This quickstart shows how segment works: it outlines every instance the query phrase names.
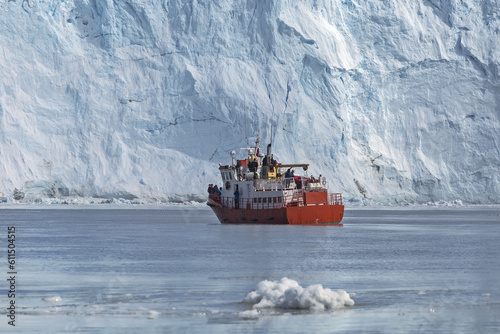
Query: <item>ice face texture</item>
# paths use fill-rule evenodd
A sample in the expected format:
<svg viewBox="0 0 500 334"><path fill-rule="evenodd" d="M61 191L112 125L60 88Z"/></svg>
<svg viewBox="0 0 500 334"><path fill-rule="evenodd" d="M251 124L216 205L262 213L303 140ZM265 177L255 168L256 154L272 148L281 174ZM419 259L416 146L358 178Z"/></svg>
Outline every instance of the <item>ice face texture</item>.
<svg viewBox="0 0 500 334"><path fill-rule="evenodd" d="M498 203L500 199L500 37L500 10L497 1L349 1L223 1L56 0L50 1L7 1L0 3L0 46L0 191L11 197L16 187L28 196L162 196L171 200L202 199L207 183L218 183L217 163L230 163L229 151L246 146L245 133L252 137L258 132L264 144L269 143L273 128L273 152L280 163L302 162L311 163L310 174L327 176L332 191L343 192L346 199L391 203L461 200L466 203Z"/></svg>

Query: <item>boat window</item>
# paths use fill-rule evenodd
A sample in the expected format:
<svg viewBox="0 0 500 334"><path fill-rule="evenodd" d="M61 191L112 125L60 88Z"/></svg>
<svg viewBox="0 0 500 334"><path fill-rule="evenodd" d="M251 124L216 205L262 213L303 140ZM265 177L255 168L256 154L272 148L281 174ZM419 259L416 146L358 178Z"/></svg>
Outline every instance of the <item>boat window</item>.
<svg viewBox="0 0 500 334"><path fill-rule="evenodd" d="M273 201L274 201L275 204L277 202L277 198L275 196Z"/></svg>
<svg viewBox="0 0 500 334"><path fill-rule="evenodd" d="M263 203L266 203L266 198L263 198Z"/></svg>
<svg viewBox="0 0 500 334"><path fill-rule="evenodd" d="M257 203L257 198L254 198L253 201L255 203Z"/></svg>
<svg viewBox="0 0 500 334"><path fill-rule="evenodd" d="M261 203L262 202L262 198L258 198L258 202Z"/></svg>

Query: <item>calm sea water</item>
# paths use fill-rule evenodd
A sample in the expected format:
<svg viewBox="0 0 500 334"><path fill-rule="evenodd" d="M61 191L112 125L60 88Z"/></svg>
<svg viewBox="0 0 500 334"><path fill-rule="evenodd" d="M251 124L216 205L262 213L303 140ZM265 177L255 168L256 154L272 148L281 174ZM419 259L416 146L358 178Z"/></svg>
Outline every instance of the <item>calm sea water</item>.
<svg viewBox="0 0 500 334"><path fill-rule="evenodd" d="M0 209L3 255L0 264L0 316L0 332L39 333L302 333L500 333L500 208L397 209L381 210L353 209L346 212L343 226L241 226L221 225L209 208L99 209L41 209ZM263 280L278 281L284 277L295 280L303 287L320 283L324 288L347 291L355 302L353 306L324 310L268 308L252 311L252 305L242 301ZM7 225L16 227L16 328L8 324Z"/></svg>

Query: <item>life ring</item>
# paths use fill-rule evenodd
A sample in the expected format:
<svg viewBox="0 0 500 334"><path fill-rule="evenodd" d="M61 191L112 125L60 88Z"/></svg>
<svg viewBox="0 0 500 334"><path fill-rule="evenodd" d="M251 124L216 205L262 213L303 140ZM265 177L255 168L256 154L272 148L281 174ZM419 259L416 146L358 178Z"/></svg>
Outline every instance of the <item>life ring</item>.
<svg viewBox="0 0 500 334"><path fill-rule="evenodd" d="M231 187L231 185L229 181L226 181L225 186L226 190L229 190Z"/></svg>

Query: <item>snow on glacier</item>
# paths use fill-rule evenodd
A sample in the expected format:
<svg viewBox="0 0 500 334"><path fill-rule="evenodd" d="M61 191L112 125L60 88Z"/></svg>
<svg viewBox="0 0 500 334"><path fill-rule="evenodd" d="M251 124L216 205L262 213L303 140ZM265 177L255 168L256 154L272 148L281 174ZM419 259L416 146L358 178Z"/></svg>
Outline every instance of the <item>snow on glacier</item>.
<svg viewBox="0 0 500 334"><path fill-rule="evenodd" d="M218 183L217 163L230 163L229 151L246 146L245 132L253 139L257 131L266 145L273 129L273 152L279 162L310 162L310 175L326 174L331 190L344 193L345 198L383 203L394 203L462 200L466 203L500 203L500 3L496 0L475 1L433 0L390 0L244 1L46 0L0 1L0 72L0 192L10 197L16 187L30 196L162 197L173 200L203 198L207 183Z"/></svg>

